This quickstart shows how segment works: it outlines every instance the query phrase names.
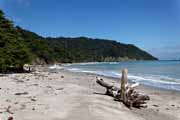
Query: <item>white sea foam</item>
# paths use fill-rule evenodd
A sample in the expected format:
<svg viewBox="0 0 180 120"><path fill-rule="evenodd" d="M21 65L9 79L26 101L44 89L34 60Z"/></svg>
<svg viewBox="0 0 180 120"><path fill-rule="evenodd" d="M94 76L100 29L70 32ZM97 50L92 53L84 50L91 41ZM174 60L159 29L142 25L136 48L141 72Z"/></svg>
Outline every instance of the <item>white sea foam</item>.
<svg viewBox="0 0 180 120"><path fill-rule="evenodd" d="M82 72L81 69L77 68L70 68L66 70L68 70L74 72Z"/></svg>
<svg viewBox="0 0 180 120"><path fill-rule="evenodd" d="M128 79L134 82L138 82L145 85L149 85L151 86L163 88L168 89L180 90L180 80L178 79L174 79L166 76L154 75L146 75L140 74L136 75L129 73L128 75ZM68 68L67 70L74 72L79 72L90 73L94 74L101 75L109 77L121 78L121 73L119 73L115 71L99 71L93 70L95 71L91 70L85 70L78 68Z"/></svg>
<svg viewBox="0 0 180 120"><path fill-rule="evenodd" d="M49 67L51 69L63 69L63 67L59 65L55 64Z"/></svg>
<svg viewBox="0 0 180 120"><path fill-rule="evenodd" d="M105 62L86 62L84 63L73 63L70 65L88 65L99 64L103 64Z"/></svg>
<svg viewBox="0 0 180 120"><path fill-rule="evenodd" d="M107 62L107 64L113 64L111 65L118 64L119 64L119 62Z"/></svg>
<svg viewBox="0 0 180 120"><path fill-rule="evenodd" d="M106 64L118 64L120 62L87 62L83 63L73 63L69 65L93 65ZM65 63L65 65L66 65L66 64Z"/></svg>
<svg viewBox="0 0 180 120"><path fill-rule="evenodd" d="M113 71L115 69L111 68L110 69L114 69L113 70L109 70L109 67L110 66L103 67L108 64L112 64L112 65L116 66L121 63L115 62L92 62L90 63L83 63L67 64L59 65L55 64L55 65L48 67L51 69L63 69L63 68L70 71L75 72L80 72L89 73L106 76L109 77L121 78L121 74L120 71ZM142 84L158 87L167 89L180 90L180 79L174 78L168 76L162 75L148 74L136 73L129 73L128 75L128 79L134 82L138 82ZM99 65L104 68L102 68L96 69L96 68ZM88 66L90 65L96 65L92 67L92 66L89 68ZM105 65L102 65L103 64Z"/></svg>

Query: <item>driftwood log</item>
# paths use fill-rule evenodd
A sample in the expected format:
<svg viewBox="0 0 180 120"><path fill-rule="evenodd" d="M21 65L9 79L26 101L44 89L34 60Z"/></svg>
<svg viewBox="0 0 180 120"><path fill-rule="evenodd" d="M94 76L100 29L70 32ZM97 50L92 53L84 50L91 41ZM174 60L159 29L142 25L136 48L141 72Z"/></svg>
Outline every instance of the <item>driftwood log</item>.
<svg viewBox="0 0 180 120"><path fill-rule="evenodd" d="M103 81L103 79L98 77L95 79L97 79L96 82L103 87L107 88L106 89L106 93L104 94L114 97L116 101L118 101L122 102L127 106L131 108L132 107L140 108L141 107L147 107L146 102L148 100L150 100L150 97L147 95L142 94L135 91L135 86L136 88L139 84L137 83L133 84L129 84L127 80L127 75L128 71L127 69L123 69L122 72L121 84L120 88L116 87L115 85L111 85Z"/></svg>

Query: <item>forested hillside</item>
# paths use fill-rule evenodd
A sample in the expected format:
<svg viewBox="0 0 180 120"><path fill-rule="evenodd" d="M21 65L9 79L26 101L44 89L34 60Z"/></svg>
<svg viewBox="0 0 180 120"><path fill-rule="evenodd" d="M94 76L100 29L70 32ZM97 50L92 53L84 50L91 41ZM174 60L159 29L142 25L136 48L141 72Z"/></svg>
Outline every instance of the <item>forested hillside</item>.
<svg viewBox="0 0 180 120"><path fill-rule="evenodd" d="M65 38L61 37L59 38L46 38L46 40L54 52L53 52L56 59L57 60L61 60L64 62L92 62L96 61L101 62L107 61L105 62L117 61L136 60L153 60L157 59L155 58L146 52L141 50L135 46L133 45L128 45L124 44L114 41L99 39L93 39L84 37L72 38Z"/></svg>
<svg viewBox="0 0 180 120"><path fill-rule="evenodd" d="M57 38L53 38L49 37L48 38L44 38L40 36L35 33L25 30L21 29L23 28L18 27L18 29L24 39L27 43L33 55L37 57L39 61L41 58L41 63L45 63L60 62L64 63L83 62L92 62L96 61L101 62L117 61L136 60L154 60L158 59L156 58L144 51L133 45L129 44L124 44L114 41L110 40L98 39L93 39L85 37L69 38L61 37Z"/></svg>
<svg viewBox="0 0 180 120"><path fill-rule="evenodd" d="M20 34L15 27L14 28L12 22L8 20L4 17L4 13L0 10L0 72L2 72L6 71L10 69L22 70L22 68L25 63L29 63L30 61L29 49L26 45L26 44Z"/></svg>
<svg viewBox="0 0 180 120"><path fill-rule="evenodd" d="M20 27L14 27L12 22L4 17L4 13L0 9L0 72L6 71L10 69L22 69L23 65L27 63L30 64L45 64L62 63L85 62L92 62L99 61L97 62L110 61L115 61L138 60L158 60L155 57L133 45L127 44L123 44L115 41L100 39L93 39L84 37L70 38L58 37L60 38L45 38L31 31L25 30Z"/></svg>

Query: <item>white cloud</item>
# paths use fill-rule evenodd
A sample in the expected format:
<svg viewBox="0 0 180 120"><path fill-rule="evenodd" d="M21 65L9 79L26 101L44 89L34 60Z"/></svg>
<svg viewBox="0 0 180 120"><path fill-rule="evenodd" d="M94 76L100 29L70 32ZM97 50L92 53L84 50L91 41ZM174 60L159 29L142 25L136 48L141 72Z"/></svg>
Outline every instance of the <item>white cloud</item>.
<svg viewBox="0 0 180 120"><path fill-rule="evenodd" d="M20 4L22 4L24 0L18 0L16 1Z"/></svg>
<svg viewBox="0 0 180 120"><path fill-rule="evenodd" d="M23 5L27 7L30 6L30 1L28 0L16 0L17 3L21 5Z"/></svg>
<svg viewBox="0 0 180 120"><path fill-rule="evenodd" d="M7 17L14 22L12 23L15 23L15 25L23 22L23 19L18 16L16 16L12 15L12 16Z"/></svg>
<svg viewBox="0 0 180 120"><path fill-rule="evenodd" d="M21 18L17 17L15 19L14 17L14 22L19 23L21 23L23 20Z"/></svg>
<svg viewBox="0 0 180 120"><path fill-rule="evenodd" d="M158 48L154 48L150 50L150 53L154 53L152 54L154 55L161 59L180 59L180 44L175 45L167 46L166 46Z"/></svg>

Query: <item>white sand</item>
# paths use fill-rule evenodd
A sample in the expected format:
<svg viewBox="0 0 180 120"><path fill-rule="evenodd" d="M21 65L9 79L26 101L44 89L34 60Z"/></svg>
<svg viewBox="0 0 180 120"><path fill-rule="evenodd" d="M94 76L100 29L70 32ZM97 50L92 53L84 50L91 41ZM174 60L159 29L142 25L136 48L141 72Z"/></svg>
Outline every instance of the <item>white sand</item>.
<svg viewBox="0 0 180 120"><path fill-rule="evenodd" d="M39 72L34 73L12 74L5 75L0 77L0 120L7 120L8 117L12 116L16 120L180 120L180 92L170 91L152 88L144 86L140 86L138 89L140 92L149 94L151 99L148 103L148 108L138 109L134 108L131 110L125 107L122 103L114 101L113 98L104 95L96 94L94 93L104 93L105 89L95 83L96 79L95 80L96 75L89 74L83 73L73 73L62 70L53 71L48 69L38 68ZM104 78L104 80L110 83L114 81L112 78ZM17 93L22 93L24 92L28 92L28 94L20 95L14 95ZM7 107L10 106L10 111L11 113L7 112ZM64 75L64 78L60 77Z"/></svg>

